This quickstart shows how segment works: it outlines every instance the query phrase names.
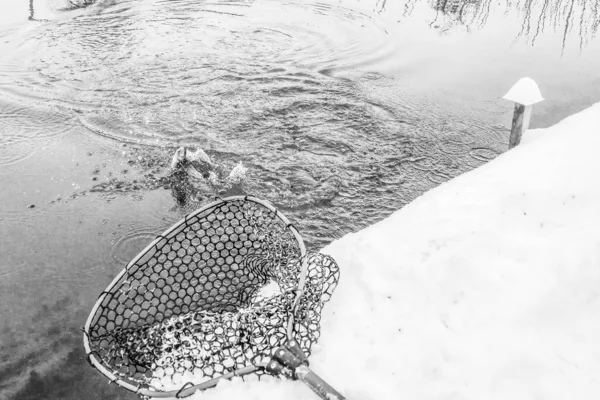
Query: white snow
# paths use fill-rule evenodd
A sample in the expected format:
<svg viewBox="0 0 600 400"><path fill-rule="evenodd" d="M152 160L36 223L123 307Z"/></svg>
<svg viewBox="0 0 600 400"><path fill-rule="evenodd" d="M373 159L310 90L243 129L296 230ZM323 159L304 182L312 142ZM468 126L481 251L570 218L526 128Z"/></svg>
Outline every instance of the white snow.
<svg viewBox="0 0 600 400"><path fill-rule="evenodd" d="M432 190L383 221L332 243L322 251L333 256L341 267L341 281L329 304L324 305L322 337L311 357L311 368L349 399L473 400L502 399L519 400L600 399L600 142L600 103L550 128L526 132L523 144L481 167ZM254 379L227 381L190 399L318 399L302 383L269 379L259 382Z"/></svg>
<svg viewBox="0 0 600 400"><path fill-rule="evenodd" d="M535 104L544 100L542 96L539 88L536 82L532 78L526 77L519 80L506 94L503 98L526 106Z"/></svg>

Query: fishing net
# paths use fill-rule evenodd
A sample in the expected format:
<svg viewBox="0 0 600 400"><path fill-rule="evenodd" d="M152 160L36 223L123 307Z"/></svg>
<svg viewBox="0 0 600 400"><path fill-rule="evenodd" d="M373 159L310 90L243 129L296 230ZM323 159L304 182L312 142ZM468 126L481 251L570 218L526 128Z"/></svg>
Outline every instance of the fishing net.
<svg viewBox="0 0 600 400"><path fill-rule="evenodd" d="M261 375L277 348L291 341L297 343L304 354L308 355L319 336L321 310L337 285L339 270L332 258L322 254L307 254L301 237L285 217L269 204L254 198L237 196L217 201L191 214L157 238L132 261L100 296L84 328L84 343L90 364L114 382L145 397L181 396L216 385L219 379L252 373Z"/></svg>

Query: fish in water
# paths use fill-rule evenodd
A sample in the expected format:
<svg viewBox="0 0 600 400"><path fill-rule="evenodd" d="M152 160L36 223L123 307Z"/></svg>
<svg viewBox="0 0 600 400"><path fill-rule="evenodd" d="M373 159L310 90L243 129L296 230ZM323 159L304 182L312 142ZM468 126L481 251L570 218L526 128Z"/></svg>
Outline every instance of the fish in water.
<svg viewBox="0 0 600 400"><path fill-rule="evenodd" d="M185 205L191 197L195 196L199 188L199 184L205 176L208 177L211 167L210 158L201 156L206 154L201 150L202 153L195 152L188 154L188 150L184 147L180 147L176 151L172 158L170 180L172 193L178 204L181 206Z"/></svg>
<svg viewBox="0 0 600 400"><path fill-rule="evenodd" d="M207 154L201 149L194 151L189 150L185 147L179 147L176 151L172 159L171 168L173 171L178 170L185 170L185 172L193 176L209 179L210 172L214 172L215 168L214 165Z"/></svg>
<svg viewBox="0 0 600 400"><path fill-rule="evenodd" d="M174 196L180 205L184 205L190 197L199 191L201 187L207 184L214 193L223 194L233 188L240 186L246 178L248 169L241 162L236 165L225 179L220 178L220 169L200 147L194 151L185 147L179 147L173 156L171 164L171 175L173 179L172 189Z"/></svg>

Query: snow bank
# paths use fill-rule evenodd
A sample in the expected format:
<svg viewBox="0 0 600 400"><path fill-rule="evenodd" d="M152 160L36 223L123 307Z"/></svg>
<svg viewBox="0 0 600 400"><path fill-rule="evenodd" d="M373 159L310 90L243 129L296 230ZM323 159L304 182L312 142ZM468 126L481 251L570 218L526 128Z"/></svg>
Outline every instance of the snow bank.
<svg viewBox="0 0 600 400"><path fill-rule="evenodd" d="M600 103L548 129L529 132L521 145L489 163L427 193L383 221L355 234L350 234L322 249L337 260L342 270L341 282L323 314L323 335L311 359L314 370L350 399L475 399L600 399L600 195ZM193 397L200 399L317 399L302 383L278 381L244 382L238 379Z"/></svg>

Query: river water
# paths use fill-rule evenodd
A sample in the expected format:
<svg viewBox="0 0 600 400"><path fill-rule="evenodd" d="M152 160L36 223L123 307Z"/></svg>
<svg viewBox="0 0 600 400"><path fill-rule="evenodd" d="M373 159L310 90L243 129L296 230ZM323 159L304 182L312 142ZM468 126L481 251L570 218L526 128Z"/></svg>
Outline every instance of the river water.
<svg viewBox="0 0 600 400"><path fill-rule="evenodd" d="M595 36L600 20L600 1L575 0L494 2L490 1L341 1L259 0L213 1L183 0L107 0L86 7L60 0L4 1L0 7L0 335L0 399L130 399L135 397L108 383L85 363L79 330L96 298L125 264L158 234L215 194L203 192L200 201L177 206L166 181L171 154L181 145L201 147L227 171L241 160L250 170L242 192L270 200L299 228L311 250L380 220L433 187L482 164L506 151L513 105L500 98L523 75L536 79L546 100L535 106L532 127L546 127L600 100L600 41Z"/></svg>

